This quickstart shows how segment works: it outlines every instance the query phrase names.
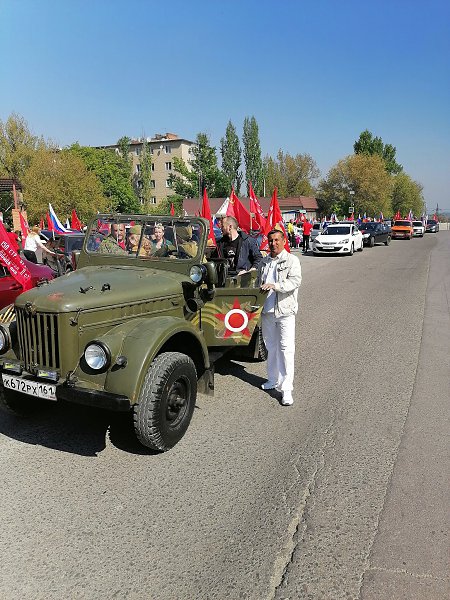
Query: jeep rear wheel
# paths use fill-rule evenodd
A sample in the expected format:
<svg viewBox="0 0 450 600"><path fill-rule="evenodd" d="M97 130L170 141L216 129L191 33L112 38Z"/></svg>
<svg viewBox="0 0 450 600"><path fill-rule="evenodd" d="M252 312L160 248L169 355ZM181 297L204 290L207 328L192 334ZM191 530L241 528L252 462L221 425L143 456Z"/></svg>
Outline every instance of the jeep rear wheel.
<svg viewBox="0 0 450 600"><path fill-rule="evenodd" d="M134 407L134 428L139 441L144 445L155 450L166 451L173 447L184 435L189 425L194 410L197 392L197 374L193 361L186 355L176 352L166 352L157 356L147 371L137 404Z"/></svg>

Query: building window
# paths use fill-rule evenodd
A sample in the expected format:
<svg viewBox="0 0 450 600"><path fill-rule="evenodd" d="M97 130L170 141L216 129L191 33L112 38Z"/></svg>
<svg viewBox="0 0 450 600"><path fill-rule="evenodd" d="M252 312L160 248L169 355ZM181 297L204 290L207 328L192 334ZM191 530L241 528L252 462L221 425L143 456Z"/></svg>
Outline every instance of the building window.
<svg viewBox="0 0 450 600"><path fill-rule="evenodd" d="M167 154L171 154L171 147L167 145L166 145L164 149L165 153Z"/></svg>
<svg viewBox="0 0 450 600"><path fill-rule="evenodd" d="M155 166L153 162L152 161L151 167L151 171L154 171L155 170Z"/></svg>
<svg viewBox="0 0 450 600"><path fill-rule="evenodd" d="M155 188L155 180L151 180L150 182L150 186L151 188Z"/></svg>
<svg viewBox="0 0 450 600"><path fill-rule="evenodd" d="M141 153L141 149L138 147L136 147L135 149L135 153L138 157Z"/></svg>
<svg viewBox="0 0 450 600"><path fill-rule="evenodd" d="M141 166L142 165L138 164L136 166L136 174L140 174L141 170Z"/></svg>
<svg viewBox="0 0 450 600"><path fill-rule="evenodd" d="M171 162L167 162L166 161L165 166L166 171L171 171L172 169L172 164Z"/></svg>
<svg viewBox="0 0 450 600"><path fill-rule="evenodd" d="M170 188L172 187L171 182L169 179L167 180L166 180L165 184L166 188Z"/></svg>
<svg viewBox="0 0 450 600"><path fill-rule="evenodd" d="M156 204L157 202L157 201L156 197L151 197L150 201L152 204Z"/></svg>

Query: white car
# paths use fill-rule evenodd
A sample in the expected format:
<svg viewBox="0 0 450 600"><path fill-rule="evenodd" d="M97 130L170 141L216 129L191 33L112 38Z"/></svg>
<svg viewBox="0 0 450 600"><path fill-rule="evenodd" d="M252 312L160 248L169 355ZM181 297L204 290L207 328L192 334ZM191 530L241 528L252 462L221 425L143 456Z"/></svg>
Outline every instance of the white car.
<svg viewBox="0 0 450 600"><path fill-rule="evenodd" d="M416 237L423 237L425 232L425 227L422 221L414 221L412 222L413 230L413 236Z"/></svg>
<svg viewBox="0 0 450 600"><path fill-rule="evenodd" d="M338 224L330 224L325 231L321 232L314 240L312 244L313 253L316 255L323 254L340 254L353 255L354 250L363 251L364 246L363 243L363 236L361 232L355 224L347 223L340 223Z"/></svg>

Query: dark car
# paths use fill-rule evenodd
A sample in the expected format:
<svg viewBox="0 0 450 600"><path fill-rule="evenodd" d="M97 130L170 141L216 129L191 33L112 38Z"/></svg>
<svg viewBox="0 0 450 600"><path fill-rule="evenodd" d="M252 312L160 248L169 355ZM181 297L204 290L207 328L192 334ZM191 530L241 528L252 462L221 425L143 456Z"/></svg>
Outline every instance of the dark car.
<svg viewBox="0 0 450 600"><path fill-rule="evenodd" d="M390 227L383 223L371 222L362 223L359 227L363 235L363 239L364 245L371 247L378 243L384 243L386 246L390 244L391 238L391 231Z"/></svg>
<svg viewBox="0 0 450 600"><path fill-rule="evenodd" d="M80 251L82 247L84 238L84 233L78 232L68 232L70 233L59 234L55 234L48 239L46 246L49 249L53 251L58 255L57 257L49 255L44 258L44 264L46 264L59 274L64 274L75 269L72 259L72 253L75 251Z"/></svg>
<svg viewBox="0 0 450 600"><path fill-rule="evenodd" d="M5 266L0 265L0 309L14 302L16 298L23 290L22 286L18 282L9 272ZM33 263L22 257L21 257L31 274L33 287L35 287L40 280L50 280L54 278L54 272L47 266Z"/></svg>
<svg viewBox="0 0 450 600"><path fill-rule="evenodd" d="M437 233L439 230L439 223L437 220L433 219L428 219L426 224L426 228L425 232L428 233Z"/></svg>

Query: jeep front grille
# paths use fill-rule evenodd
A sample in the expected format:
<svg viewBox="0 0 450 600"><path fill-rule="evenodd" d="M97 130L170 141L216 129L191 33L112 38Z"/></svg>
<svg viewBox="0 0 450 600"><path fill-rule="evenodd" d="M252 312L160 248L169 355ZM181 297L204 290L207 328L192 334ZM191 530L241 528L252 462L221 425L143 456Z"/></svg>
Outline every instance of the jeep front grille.
<svg viewBox="0 0 450 600"><path fill-rule="evenodd" d="M56 369L60 367L59 347L58 326L57 315L42 313L31 314L24 309L16 308L16 314L19 344L21 357L25 364L25 369L30 370L35 366L42 366L48 368Z"/></svg>

